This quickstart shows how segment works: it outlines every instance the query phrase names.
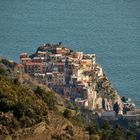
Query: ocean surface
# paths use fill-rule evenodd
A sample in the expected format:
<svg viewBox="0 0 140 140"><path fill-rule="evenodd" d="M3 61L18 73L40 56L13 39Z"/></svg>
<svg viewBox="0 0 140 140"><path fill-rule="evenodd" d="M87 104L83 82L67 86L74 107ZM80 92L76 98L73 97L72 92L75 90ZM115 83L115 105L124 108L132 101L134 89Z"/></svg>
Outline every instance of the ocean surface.
<svg viewBox="0 0 140 140"><path fill-rule="evenodd" d="M4 56L17 62L19 62L19 54L22 52L27 52L31 54L35 51L38 46L45 43L55 43L62 42L66 46L78 51L82 51L86 53L97 53L97 62L100 63L107 74L113 85L118 91L120 95L128 96L136 103L137 107L140 107L140 0L0 0L0 56Z"/></svg>

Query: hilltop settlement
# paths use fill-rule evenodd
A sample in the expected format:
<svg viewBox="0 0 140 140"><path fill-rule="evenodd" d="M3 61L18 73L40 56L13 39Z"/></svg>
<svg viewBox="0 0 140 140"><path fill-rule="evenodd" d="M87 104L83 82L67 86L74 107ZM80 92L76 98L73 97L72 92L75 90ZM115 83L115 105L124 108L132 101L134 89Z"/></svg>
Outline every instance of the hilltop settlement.
<svg viewBox="0 0 140 140"><path fill-rule="evenodd" d="M57 44L46 44L39 47L35 53L30 56L26 53L20 53L20 64L17 64L18 70L21 74L21 80L22 78L22 73L27 73L40 83L50 88L56 92L62 95L67 99L95 113L96 112L102 119L109 120L117 120L116 114L123 116L123 119L127 119L136 123L139 117L139 110L135 108L135 104L130 102L124 97L120 97L117 92L113 87L111 83L108 79L101 66L96 63L96 54L85 54L82 52L77 52L65 47L61 43Z"/></svg>
<svg viewBox="0 0 140 140"><path fill-rule="evenodd" d="M88 140L140 140L140 109L136 108L134 103L130 101L127 97L121 97L113 87L111 83L108 79L101 65L97 64L96 60L96 56L94 53L90 54L85 54L82 52L77 52L65 47L60 43L58 44L46 44L37 48L37 50L34 54L30 55L23 53L20 54L20 63L18 64L11 60L7 60L6 58L0 57L0 140L69 140L73 139Z"/></svg>

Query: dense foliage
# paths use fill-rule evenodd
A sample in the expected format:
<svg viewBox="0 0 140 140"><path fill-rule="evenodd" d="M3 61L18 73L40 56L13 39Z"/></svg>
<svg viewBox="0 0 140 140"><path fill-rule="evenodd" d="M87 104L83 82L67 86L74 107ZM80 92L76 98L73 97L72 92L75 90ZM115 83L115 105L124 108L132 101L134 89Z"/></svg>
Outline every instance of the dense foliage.
<svg viewBox="0 0 140 140"><path fill-rule="evenodd" d="M70 110L69 109L65 109L63 113L63 116L66 118L71 118L72 114Z"/></svg>
<svg viewBox="0 0 140 140"><path fill-rule="evenodd" d="M55 105L56 103L54 95L50 92L46 91L44 91L46 90L40 87L38 85L34 91L37 97L41 98L47 105L49 109L54 110L55 109Z"/></svg>
<svg viewBox="0 0 140 140"><path fill-rule="evenodd" d="M14 72L9 68L11 67L6 67L0 63L0 124L7 127L9 131L11 131L12 132L18 128L23 128L32 126L42 121L48 120L47 119L48 108L53 108L55 103L52 96L49 95L52 93L48 93L44 90L38 87L36 88L35 93L30 87L26 86L28 85L20 84L17 77L10 77L12 72Z"/></svg>
<svg viewBox="0 0 140 140"><path fill-rule="evenodd" d="M47 113L47 107L43 101L36 97L36 96L32 90L25 86L19 84L15 84L14 80L9 79L8 77L0 76L0 111L5 113L9 112L12 116L13 115L19 125L23 127L31 126L36 123L43 121L46 117Z"/></svg>
<svg viewBox="0 0 140 140"><path fill-rule="evenodd" d="M90 140L136 140L136 135L133 133L129 131L126 132L121 126L117 125L116 125L112 127L111 126L108 122L103 122L105 123L101 126L103 127L99 127L96 123L91 124L91 122L86 128L86 129L89 133L90 137Z"/></svg>

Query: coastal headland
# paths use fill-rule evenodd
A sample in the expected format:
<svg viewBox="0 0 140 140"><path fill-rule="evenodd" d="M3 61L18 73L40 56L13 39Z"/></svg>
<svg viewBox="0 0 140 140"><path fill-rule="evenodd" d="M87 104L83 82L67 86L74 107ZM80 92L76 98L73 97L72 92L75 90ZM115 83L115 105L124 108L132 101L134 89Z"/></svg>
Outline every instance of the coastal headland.
<svg viewBox="0 0 140 140"><path fill-rule="evenodd" d="M130 102L126 97L122 97L118 94L117 90L113 88L112 84L105 73L102 66L96 62L96 53L89 54L85 54L82 52L77 52L66 47L65 47L61 43L57 44L46 44L37 48L37 51L33 54L29 55L26 53L20 53L20 65L12 61L0 57L0 139L5 140L35 140L42 139L46 140L57 139L79 139L83 140L94 139L102 140L107 139L112 139L113 135L113 140L124 139L140 139L140 133L139 129L140 125L140 110L136 108L134 103Z"/></svg>
<svg viewBox="0 0 140 140"><path fill-rule="evenodd" d="M107 76L103 70L102 66L96 62L96 53L89 54L85 54L82 52L77 52L68 48L64 47L61 42L57 44L51 44L47 43L42 46L38 47L36 52L30 56L26 53L20 53L20 63L18 66L19 71L27 73L42 84L43 84L52 89L56 92L62 95L67 99L74 102L79 105L83 106L89 110L93 111L97 111L101 113L105 112L108 114L115 114L113 113L122 114L126 114L126 111L135 111L135 104L129 102L128 103L124 96L122 100L118 93L116 89L114 89L111 82L109 81Z"/></svg>

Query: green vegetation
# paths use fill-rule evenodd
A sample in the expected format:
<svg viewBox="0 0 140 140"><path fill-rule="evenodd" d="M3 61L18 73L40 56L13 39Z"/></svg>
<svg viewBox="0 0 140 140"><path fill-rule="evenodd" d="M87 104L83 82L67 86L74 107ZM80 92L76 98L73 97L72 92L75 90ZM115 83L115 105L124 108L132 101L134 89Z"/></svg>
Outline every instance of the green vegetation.
<svg viewBox="0 0 140 140"><path fill-rule="evenodd" d="M96 79L93 81L96 82L96 90L98 94L98 96L102 96L103 98L112 99L110 100L115 100L117 91L114 89L111 83L108 79L105 73L104 72L103 78L102 78L98 80L96 78L94 75L92 76L95 77L95 78L92 79Z"/></svg>
<svg viewBox="0 0 140 140"><path fill-rule="evenodd" d="M21 127L28 127L45 120L47 115L47 107L45 103L36 96L32 90L27 87L23 85L21 85L13 80L7 77L3 76L0 75L0 112L11 114L8 116L12 115L16 123L17 124ZM3 117L2 121L1 119L1 124L7 125L9 128L9 123L13 123L13 119L11 119L11 122L7 121L7 119Z"/></svg>
<svg viewBox="0 0 140 140"><path fill-rule="evenodd" d="M0 124L7 127L8 132L12 133L19 128L24 128L33 126L38 123L43 121L47 121L48 108L49 109L53 109L55 105L55 102L51 93L49 93L37 86L34 92L31 88L26 85L22 84L21 85L13 70L9 66L5 66L1 61L0 64ZM11 75L15 75L12 78ZM7 64L11 66L9 63Z"/></svg>
<svg viewBox="0 0 140 140"><path fill-rule="evenodd" d="M119 110L119 106L118 103L115 103L113 107L113 109L118 115Z"/></svg>
<svg viewBox="0 0 140 140"><path fill-rule="evenodd" d="M72 113L69 109L65 109L63 113L63 116L66 118L71 118L72 117Z"/></svg>
<svg viewBox="0 0 140 140"><path fill-rule="evenodd" d="M34 91L36 95L37 96L43 100L47 105L49 109L54 110L55 108L56 101L54 96L51 92L45 91L46 90L38 86L37 87Z"/></svg>
<svg viewBox="0 0 140 140"><path fill-rule="evenodd" d="M129 131L127 132L119 125L112 126L108 123L110 122L103 122L105 123L101 126L103 127L99 127L96 123L91 124L91 122L86 128L86 129L89 133L90 137L90 140L136 140L136 135Z"/></svg>
<svg viewBox="0 0 140 140"><path fill-rule="evenodd" d="M33 82L25 81L21 84L19 80L18 79L18 75L15 69L14 73L13 68L9 67L10 64L8 62L8 66L4 64L0 61L0 135L5 135L5 131L1 128L5 128L7 133L13 134L17 132L20 128L25 128L34 126L39 123L43 121L49 122L48 126L51 123L49 117L48 113L53 111L54 113L60 117L64 117L70 121L71 121L73 125L77 125L82 124L82 122L80 118L74 110L68 109L64 106L63 105L63 110L64 111L60 112L55 108L59 105L57 105L56 97L55 97L53 92L49 91L46 90L45 87L37 86L33 85Z"/></svg>

